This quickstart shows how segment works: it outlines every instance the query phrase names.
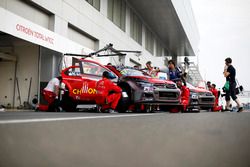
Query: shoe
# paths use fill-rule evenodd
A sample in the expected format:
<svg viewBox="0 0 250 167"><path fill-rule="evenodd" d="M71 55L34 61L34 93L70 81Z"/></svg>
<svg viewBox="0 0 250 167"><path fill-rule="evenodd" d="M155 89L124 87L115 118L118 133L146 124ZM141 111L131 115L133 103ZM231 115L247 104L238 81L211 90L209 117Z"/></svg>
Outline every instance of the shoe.
<svg viewBox="0 0 250 167"><path fill-rule="evenodd" d="M118 112L112 109L109 109L109 113L118 113Z"/></svg>
<svg viewBox="0 0 250 167"><path fill-rule="evenodd" d="M62 107L58 107L57 113L58 112L65 112L65 109L64 111Z"/></svg>
<svg viewBox="0 0 250 167"><path fill-rule="evenodd" d="M242 112L243 111L243 107L239 107L237 111L238 112Z"/></svg>
<svg viewBox="0 0 250 167"><path fill-rule="evenodd" d="M234 110L230 109L227 108L222 111L225 112L227 111L228 112L234 112L232 111Z"/></svg>
<svg viewBox="0 0 250 167"><path fill-rule="evenodd" d="M1 107L0 108L0 112L5 112L5 109Z"/></svg>
<svg viewBox="0 0 250 167"><path fill-rule="evenodd" d="M126 110L127 113L132 113L134 111L130 110Z"/></svg>

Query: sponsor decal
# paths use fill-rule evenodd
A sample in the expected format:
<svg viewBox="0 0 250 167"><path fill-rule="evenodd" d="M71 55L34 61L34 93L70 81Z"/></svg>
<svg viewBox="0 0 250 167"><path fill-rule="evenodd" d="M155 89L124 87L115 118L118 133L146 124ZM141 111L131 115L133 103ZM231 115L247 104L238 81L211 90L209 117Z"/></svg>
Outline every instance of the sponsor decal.
<svg viewBox="0 0 250 167"><path fill-rule="evenodd" d="M91 94L96 94L97 92L95 88L89 88L85 89L81 88L83 89L73 89L72 93L73 91L73 94L78 95L80 95L84 93Z"/></svg>
<svg viewBox="0 0 250 167"><path fill-rule="evenodd" d="M73 89L72 93L73 91L73 94L77 95L86 94L96 94L97 92L95 88L89 88L87 83L85 83L87 82L83 83L83 85L81 89Z"/></svg>
<svg viewBox="0 0 250 167"><path fill-rule="evenodd" d="M44 41L48 43L53 45L54 43L54 38L53 38L49 36L39 32L35 30L28 27L24 26L20 24L16 24L16 30L20 32L33 37Z"/></svg>

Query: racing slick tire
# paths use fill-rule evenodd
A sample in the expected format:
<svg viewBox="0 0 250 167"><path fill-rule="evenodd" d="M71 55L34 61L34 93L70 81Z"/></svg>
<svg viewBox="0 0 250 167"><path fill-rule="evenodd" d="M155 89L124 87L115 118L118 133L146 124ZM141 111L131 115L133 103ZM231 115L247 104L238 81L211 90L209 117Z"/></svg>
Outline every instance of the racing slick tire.
<svg viewBox="0 0 250 167"><path fill-rule="evenodd" d="M120 86L122 89L122 95L117 106L116 110L121 113L123 113L127 112L131 103L131 88L127 85L123 85L125 86ZM125 95L126 93L127 97Z"/></svg>
<svg viewBox="0 0 250 167"><path fill-rule="evenodd" d="M61 106L64 111L69 112L75 112L76 110L77 105L69 96L68 91L66 91L63 96L61 102Z"/></svg>

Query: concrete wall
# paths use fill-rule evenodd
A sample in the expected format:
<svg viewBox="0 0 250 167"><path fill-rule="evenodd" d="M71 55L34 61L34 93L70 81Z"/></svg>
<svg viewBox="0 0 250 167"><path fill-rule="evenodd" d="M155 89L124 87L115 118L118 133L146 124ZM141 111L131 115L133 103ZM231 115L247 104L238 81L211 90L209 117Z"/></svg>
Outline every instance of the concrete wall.
<svg viewBox="0 0 250 167"><path fill-rule="evenodd" d="M113 43L115 48L120 49L135 50L139 50L143 53L139 58L133 54L128 54L122 63L128 65L134 65L130 61L130 59L143 65L143 67L147 60L152 60L154 66L158 66L162 67L164 64L164 57L156 57L150 53L145 49L145 25L143 25L142 45L139 44L130 37L130 33L129 29L130 25L130 10L129 5L127 5L126 14L126 28L125 32L123 31L107 18L107 0L101 0L101 5L100 11L97 10L89 4L84 0L33 0L27 4L27 2L20 1L16 0L2 0L0 5L8 10L36 23L45 27L49 23L48 29L53 31L68 38L72 37L72 32L68 25L71 25L85 33L86 36L75 39L70 39L80 44L85 45L86 43L80 41L79 38L82 39L89 37L92 38L91 40L95 39L95 49L101 48L109 43ZM118 58L111 58L105 61L110 63L110 61L114 64L120 61ZM40 22L33 19L35 17L29 17L27 16L38 15L42 15L40 17L43 21ZM20 6L26 8L25 14L20 14L20 10L17 10ZM34 13L34 10L39 12Z"/></svg>
<svg viewBox="0 0 250 167"><path fill-rule="evenodd" d="M30 99L36 95L37 95L38 91L38 80L39 76L38 71L39 66L38 64L39 46L31 44L26 44L28 45L21 45L15 46L15 50L14 51L17 56L18 60L17 67L17 77L19 81L20 92L21 96L22 102L27 101L30 81L31 77L32 79L31 90L30 95ZM18 96L17 89L16 91L15 106L19 106L19 101L17 97Z"/></svg>
<svg viewBox="0 0 250 167"><path fill-rule="evenodd" d="M193 48L195 55L198 55L198 46L200 38L199 36L197 24L196 24L190 0L171 0L175 8L177 14L179 18L186 33L190 43ZM180 56L185 56L183 55L182 55Z"/></svg>
<svg viewBox="0 0 250 167"><path fill-rule="evenodd" d="M0 85L0 104L7 106L8 104L13 105L13 98L15 93L14 104L15 108L20 105L20 99L21 97L21 104L22 106L24 101L27 101L30 82L31 77L32 79L30 95L30 102L34 96L38 94L38 80L39 76L38 72L39 67L38 64L39 46L30 43L19 41L14 43L13 49L13 53L17 58L17 62L11 61L0 61L0 74L1 78ZM17 83L14 87L15 71L15 64L17 63L16 70L16 77L19 83L20 97L17 88Z"/></svg>
<svg viewBox="0 0 250 167"><path fill-rule="evenodd" d="M58 77L56 76L60 75L62 62L61 63L62 54L51 50L43 47L40 47L40 82L47 82L51 80L51 78Z"/></svg>
<svg viewBox="0 0 250 167"><path fill-rule="evenodd" d="M35 7L28 3L24 3L23 1L19 0L1 0L0 6L1 6L9 11L14 13L22 17L39 25L45 28L49 28L50 22L50 16L49 12L46 11Z"/></svg>
<svg viewBox="0 0 250 167"><path fill-rule="evenodd" d="M15 62L11 61L7 61L9 62L0 62L0 77L1 75L0 83L0 104L8 106L7 105L7 104L12 105L14 90L14 82Z"/></svg>
<svg viewBox="0 0 250 167"><path fill-rule="evenodd" d="M125 32L123 31L107 18L108 7L108 0L100 0L100 11L97 10L84 0L33 0L29 1L9 0L1 0L0 5L8 10L51 30L72 40L84 46L87 45L92 49L96 49L104 47L107 43L113 43L115 48L133 50L140 50L143 54L139 58L133 54L129 54L123 61L126 65L132 65L130 59L143 65L149 60L152 60L154 66L164 66L164 62L165 58L161 57L156 57L156 43L155 41L153 55L145 49L145 30L147 26L147 23L143 22L142 46L139 44L130 37L130 11L132 8L128 3L126 11L126 27ZM173 4L186 32L190 42L196 54L198 50L197 47L199 39L197 27L195 23L190 2L187 0L172 0ZM69 24L78 29L84 33L74 32L68 26ZM105 61L110 61L113 63L119 62L119 58L113 58ZM159 39L155 35L154 39ZM76 33L79 36L75 36Z"/></svg>

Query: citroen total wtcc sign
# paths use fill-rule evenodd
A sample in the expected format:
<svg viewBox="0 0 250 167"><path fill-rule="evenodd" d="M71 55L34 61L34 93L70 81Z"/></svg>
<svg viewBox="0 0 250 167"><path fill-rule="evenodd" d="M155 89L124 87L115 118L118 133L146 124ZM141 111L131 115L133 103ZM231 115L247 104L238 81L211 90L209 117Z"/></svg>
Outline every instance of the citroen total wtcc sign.
<svg viewBox="0 0 250 167"><path fill-rule="evenodd" d="M81 45L66 38L47 29L30 21L23 18L1 7L0 8L0 16L1 18L0 31L14 36L19 38L47 48L49 48L56 51L64 53L72 53L81 54L84 52L88 53L93 51Z"/></svg>
<svg viewBox="0 0 250 167"><path fill-rule="evenodd" d="M16 30L27 35L34 37L34 38L42 40L48 43L48 44L52 44L53 46L54 42L54 38L42 33L25 26L20 24L16 24Z"/></svg>

